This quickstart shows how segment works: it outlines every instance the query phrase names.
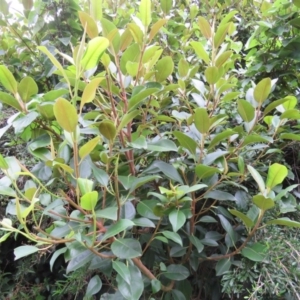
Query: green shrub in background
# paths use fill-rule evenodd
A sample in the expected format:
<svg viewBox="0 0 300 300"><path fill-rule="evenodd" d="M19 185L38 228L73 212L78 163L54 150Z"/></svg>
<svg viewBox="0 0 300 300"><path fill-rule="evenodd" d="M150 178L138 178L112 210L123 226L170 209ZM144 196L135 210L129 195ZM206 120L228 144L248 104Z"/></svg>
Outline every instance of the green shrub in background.
<svg viewBox="0 0 300 300"><path fill-rule="evenodd" d="M237 67L244 57L244 47L238 29L241 11L247 4L226 1L184 4L166 0L158 1L143 0L138 3L93 0L88 2L71 2L70 7L78 13L78 22L65 32L51 26L56 24L50 18L48 23L38 18L51 3L23 1L25 12L22 21L29 32L21 40L9 18L2 18L2 28L7 46L4 56L9 52L9 41L15 48L20 41L25 54L17 63L17 70L7 63L0 66L1 102L16 111L0 131L1 137L11 129L25 141L27 151L37 162L33 167L13 156L0 156L0 166L4 175L1 179L0 192L6 199L6 215L1 222L1 243L15 236L23 236L26 242L14 249L15 260L34 254L52 254L48 264L52 270L58 258L64 257L68 279L80 270L76 278L85 273L86 286L84 299L92 299L97 295L104 299L221 299L222 292L233 297L248 296L253 298L271 294L299 297L299 265L290 260L293 271L284 284L278 284L273 272L271 282L267 277L269 270L283 269L281 259L276 257L270 229L283 225L296 234L299 227L296 184L289 184L296 172L284 159L283 150L300 141L298 120L300 115L294 94L285 94L279 99L272 99L272 92L276 87L277 78L272 76L252 81ZM271 18L272 6L253 2L254 7L262 13L262 18ZM284 249L297 260L299 256L297 249L290 242L281 248L282 240L278 240L278 251ZM50 5L61 5L62 9L54 13L58 17L69 1L53 1ZM34 60L29 74L22 67L29 58ZM51 296L62 296L59 280ZM79 23L83 35L77 40ZM42 34L38 19L46 29ZM26 56L27 52L34 52L34 57ZM74 31L74 36L62 36ZM297 15L297 6L291 8ZM33 39L25 41L31 33ZM243 275L251 266L252 271ZM246 280L248 286L240 284ZM67 20L74 17L66 15Z"/></svg>

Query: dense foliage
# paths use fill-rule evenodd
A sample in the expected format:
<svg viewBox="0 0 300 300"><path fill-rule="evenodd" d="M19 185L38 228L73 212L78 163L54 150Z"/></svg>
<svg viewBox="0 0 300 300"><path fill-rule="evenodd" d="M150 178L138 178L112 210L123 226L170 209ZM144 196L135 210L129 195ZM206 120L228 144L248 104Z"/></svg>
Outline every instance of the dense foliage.
<svg viewBox="0 0 300 300"><path fill-rule="evenodd" d="M0 98L6 118L0 130L0 137L5 140L0 158L1 177L0 188L3 209L0 232L2 273L0 284L1 293L9 299L92 299L241 299L283 299L300 299L299 208L298 171L299 119L298 101L299 27L299 1L222 1L210 0L202 2L162 0L158 1L70 0L23 0L23 12L12 11L6 1L1 0Z"/></svg>

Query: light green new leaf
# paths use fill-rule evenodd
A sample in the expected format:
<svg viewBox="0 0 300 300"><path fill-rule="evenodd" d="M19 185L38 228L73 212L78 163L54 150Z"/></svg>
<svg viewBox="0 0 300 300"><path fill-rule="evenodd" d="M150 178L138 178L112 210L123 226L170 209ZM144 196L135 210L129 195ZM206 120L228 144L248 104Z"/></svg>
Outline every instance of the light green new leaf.
<svg viewBox="0 0 300 300"><path fill-rule="evenodd" d="M83 209L90 210L90 211L94 209L98 201L98 193L97 191L93 191L85 194L80 198L80 205Z"/></svg>
<svg viewBox="0 0 300 300"><path fill-rule="evenodd" d="M0 154L0 168L6 170L10 167L9 166L3 156Z"/></svg>
<svg viewBox="0 0 300 300"><path fill-rule="evenodd" d="M87 193L92 192L94 184L94 182L93 181L86 178L78 178L77 180L77 184L79 188L81 195L85 195Z"/></svg>
<svg viewBox="0 0 300 300"><path fill-rule="evenodd" d="M254 89L254 94L253 94L255 101L261 104L267 99L271 91L271 80L270 78L267 78L263 79L258 83Z"/></svg>
<svg viewBox="0 0 300 300"><path fill-rule="evenodd" d="M282 182L286 177L288 174L288 170L286 166L276 163L274 163L269 167L267 179L266 181L266 185L268 189L271 189Z"/></svg>
<svg viewBox="0 0 300 300"><path fill-rule="evenodd" d="M134 110L130 112L129 112L124 115L123 116L119 125L117 129L118 134L128 123L129 123L136 117L140 114L140 111L138 110Z"/></svg>
<svg viewBox="0 0 300 300"><path fill-rule="evenodd" d="M103 0L90 0L90 14L96 22L97 21L101 21L102 17L102 4Z"/></svg>
<svg viewBox="0 0 300 300"><path fill-rule="evenodd" d="M53 111L56 119L60 126L65 130L70 133L75 132L77 125L78 121L78 117L77 112L75 108L70 102L63 98L59 98L54 105Z"/></svg>
<svg viewBox="0 0 300 300"><path fill-rule="evenodd" d="M101 140L99 136L96 137L90 140L79 149L79 155L81 159L82 159L91 153Z"/></svg>
<svg viewBox="0 0 300 300"><path fill-rule="evenodd" d="M10 72L6 66L2 65L0 65L0 82L4 87L6 89L10 92L14 94L17 94L18 90L18 86L17 82L14 77L12 73Z"/></svg>
<svg viewBox="0 0 300 300"><path fill-rule="evenodd" d="M208 149L211 149L212 148L220 142L225 139L230 137L235 134L237 133L235 132L234 131L230 129L227 129L222 132L218 134L214 137L209 145Z"/></svg>
<svg viewBox="0 0 300 300"><path fill-rule="evenodd" d="M267 224L271 225L272 224L281 225L291 227L300 228L300 222L297 222L290 219L286 217L282 218L280 218L268 221Z"/></svg>
<svg viewBox="0 0 300 300"><path fill-rule="evenodd" d="M161 0L160 2L161 8L163 12L165 15L169 14L170 11L173 5L173 1L171 0Z"/></svg>
<svg viewBox="0 0 300 300"><path fill-rule="evenodd" d="M207 83L211 84L215 84L220 79L221 75L221 73L217 67L207 67L205 71L205 76Z"/></svg>
<svg viewBox="0 0 300 300"><path fill-rule="evenodd" d="M141 256L142 255L142 251L140 242L138 240L130 238L119 238L121 239L117 239L111 244L111 249L114 255L121 259L129 259Z"/></svg>
<svg viewBox="0 0 300 300"><path fill-rule="evenodd" d="M194 119L195 125L198 131L202 134L207 134L209 131L210 126L209 117L206 109L204 108L198 108L195 110Z"/></svg>
<svg viewBox="0 0 300 300"><path fill-rule="evenodd" d="M100 83L103 79L104 78L94 78L92 81L87 84L83 92L81 99L80 107L80 111L81 111L84 105L93 101L95 97L96 91Z"/></svg>
<svg viewBox="0 0 300 300"><path fill-rule="evenodd" d="M204 17L200 16L198 19L198 25L202 34L204 34L202 35L208 39L211 38L212 34L212 30L210 25L206 19Z"/></svg>
<svg viewBox="0 0 300 300"><path fill-rule="evenodd" d="M156 23L151 26L151 29L149 35L149 42L151 42L151 41L156 35L162 27L167 21L166 19L161 19L156 22Z"/></svg>
<svg viewBox="0 0 300 300"><path fill-rule="evenodd" d="M241 212L233 209L229 209L229 212L233 215L237 217L242 220L244 224L245 224L247 228L250 228L254 226L254 224L252 220L247 216Z"/></svg>
<svg viewBox="0 0 300 300"><path fill-rule="evenodd" d="M20 246L14 249L15 260L19 260L18 259L29 255L35 253L39 251L39 248L34 246L28 245L24 245L26 246Z"/></svg>
<svg viewBox="0 0 300 300"><path fill-rule="evenodd" d="M81 61L81 64L84 70L89 70L97 66L101 56L106 49L107 49L109 45L109 41L107 38L101 37L96 37L89 41L87 48L83 57Z"/></svg>
<svg viewBox="0 0 300 300"><path fill-rule="evenodd" d="M273 202L275 201L270 198L267 198L262 195L257 195L253 197L253 203L262 210L265 211L270 209L274 207L275 203Z"/></svg>
<svg viewBox="0 0 300 300"><path fill-rule="evenodd" d="M22 108L20 104L14 97L7 93L3 92L0 91L0 102L7 105L12 107L19 111L22 111Z"/></svg>
<svg viewBox="0 0 300 300"><path fill-rule="evenodd" d="M150 25L151 21L151 0L141 0L139 8L140 16L140 18L144 26L147 27Z"/></svg>
<svg viewBox="0 0 300 300"><path fill-rule="evenodd" d="M158 61L155 67L155 71L156 71L155 75L157 83L158 82L162 82L167 79L168 76L172 74L174 67L174 63L171 56L166 56L164 57Z"/></svg>
<svg viewBox="0 0 300 300"><path fill-rule="evenodd" d="M109 40L110 44L110 49L112 49L114 54L117 55L120 49L121 39L120 34L117 27L116 27L114 23L108 20L103 18L101 21L102 29L103 36L107 38Z"/></svg>
<svg viewBox="0 0 300 300"><path fill-rule="evenodd" d="M232 55L232 51L229 50L222 53L222 54L218 56L215 63L216 67L218 67L218 68L222 66L231 56Z"/></svg>
<svg viewBox="0 0 300 300"><path fill-rule="evenodd" d="M263 194L264 193L266 188L265 189L265 184L263 179L259 173L258 174L257 170L252 167L253 166L247 165L247 168L248 170L251 174L254 179L257 183L259 187L260 191Z"/></svg>
<svg viewBox="0 0 300 300"><path fill-rule="evenodd" d="M117 132L116 128L114 124L111 120L103 120L99 125L99 130L102 135L110 141L113 141L116 136Z"/></svg>
<svg viewBox="0 0 300 300"><path fill-rule="evenodd" d="M103 241L107 239L116 235L125 230L129 227L134 226L134 223L130 220L126 219L122 219L117 222L109 227L107 231L104 235L103 237Z"/></svg>
<svg viewBox="0 0 300 300"><path fill-rule="evenodd" d="M18 87L18 91L21 98L25 103L29 101L34 94L35 96L38 92L38 87L35 81L31 77L27 76L22 79Z"/></svg>
<svg viewBox="0 0 300 300"><path fill-rule="evenodd" d="M186 221L186 217L184 213L180 210L179 209L175 209L171 211L169 215L169 220L172 226L174 232L176 232L184 225Z"/></svg>
<svg viewBox="0 0 300 300"><path fill-rule="evenodd" d="M97 25L95 21L90 15L85 12L81 11L78 11L79 18L83 28L84 30L86 27L86 32L88 36L92 39L98 36L98 34L99 34Z"/></svg>
<svg viewBox="0 0 300 300"><path fill-rule="evenodd" d="M218 27L217 31L214 37L214 47L217 48L222 44L225 38L228 31L229 25L231 25L227 23L227 24L222 25L222 24Z"/></svg>
<svg viewBox="0 0 300 300"><path fill-rule="evenodd" d="M280 136L281 139L285 139L297 141L300 141L300 135L298 134L288 133L284 133L280 135Z"/></svg>
<svg viewBox="0 0 300 300"><path fill-rule="evenodd" d="M255 109L249 102L245 100L239 100L241 99L237 100L238 106L238 111L240 115L245 122L251 122L253 119L255 115Z"/></svg>
<svg viewBox="0 0 300 300"><path fill-rule="evenodd" d="M290 100L288 98L287 100L287 96L286 98L277 100L276 101L272 101L264 110L264 116L268 114L271 111L280 105Z"/></svg>
<svg viewBox="0 0 300 300"><path fill-rule="evenodd" d="M210 60L209 56L203 46L200 42L192 41L190 44L199 58L203 60L206 64L209 64Z"/></svg>

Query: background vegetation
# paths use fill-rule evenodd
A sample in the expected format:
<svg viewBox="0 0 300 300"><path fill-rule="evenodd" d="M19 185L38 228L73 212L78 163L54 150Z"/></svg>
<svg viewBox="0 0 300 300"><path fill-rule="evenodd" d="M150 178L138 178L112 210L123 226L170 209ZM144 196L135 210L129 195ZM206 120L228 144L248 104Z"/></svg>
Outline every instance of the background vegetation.
<svg viewBox="0 0 300 300"><path fill-rule="evenodd" d="M0 0L0 86L1 118L0 193L1 197L0 246L0 299L7 299L217 299L300 299L300 267L299 156L300 126L299 98L300 26L300 1L244 1L100 0L26 0L20 1L20 11L12 10L7 0Z"/></svg>

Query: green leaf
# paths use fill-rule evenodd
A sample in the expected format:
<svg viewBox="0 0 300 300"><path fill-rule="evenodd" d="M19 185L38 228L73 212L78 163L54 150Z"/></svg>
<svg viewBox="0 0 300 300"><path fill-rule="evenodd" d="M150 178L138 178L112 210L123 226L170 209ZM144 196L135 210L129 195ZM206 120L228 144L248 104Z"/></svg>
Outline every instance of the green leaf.
<svg viewBox="0 0 300 300"><path fill-rule="evenodd" d="M115 125L111 120L103 120L99 125L99 130L102 135L111 142L115 139L117 132Z"/></svg>
<svg viewBox="0 0 300 300"><path fill-rule="evenodd" d="M183 246L182 240L179 234L178 234L174 232L164 230L164 231L160 232L168 239L171 240L176 243L177 243L181 246Z"/></svg>
<svg viewBox="0 0 300 300"><path fill-rule="evenodd" d="M246 246L241 252L242 255L247 258L253 261L260 262L261 262L265 259L266 255L267 246L264 245L260 243L256 243L250 246Z"/></svg>
<svg viewBox="0 0 300 300"><path fill-rule="evenodd" d="M0 240L0 244L1 243L7 240L8 237L10 236L12 232L9 232L1 236Z"/></svg>
<svg viewBox="0 0 300 300"><path fill-rule="evenodd" d="M249 102L245 100L239 100L241 99L237 100L238 106L238 111L243 120L248 123L252 121L255 115L255 109Z"/></svg>
<svg viewBox="0 0 300 300"><path fill-rule="evenodd" d="M286 166L276 163L274 163L269 167L268 174L266 182L266 185L268 189L271 189L277 185L283 182L283 180L287 177L288 173L288 170Z"/></svg>
<svg viewBox="0 0 300 300"><path fill-rule="evenodd" d="M184 213L181 210L177 209L173 209L169 214L169 220L172 226L174 232L176 232L184 225L186 221L186 217Z"/></svg>
<svg viewBox="0 0 300 300"><path fill-rule="evenodd" d="M130 300L139 300L144 290L144 286L143 279L141 273L141 271L135 266L129 265L128 267L130 274L130 284L129 284L119 275L117 275L116 280L118 284L118 289L119 291L125 299Z"/></svg>
<svg viewBox="0 0 300 300"><path fill-rule="evenodd" d="M144 35L141 29L138 25L134 23L131 23L126 26L128 27L133 38L136 43L140 46L144 43L143 42Z"/></svg>
<svg viewBox="0 0 300 300"><path fill-rule="evenodd" d="M236 233L233 229L232 225L230 223L223 215L219 214L218 215L218 216L221 222L221 224L224 229L228 234L233 244L235 243L236 239Z"/></svg>
<svg viewBox="0 0 300 300"><path fill-rule="evenodd" d="M196 149L198 145L197 144L193 139L183 133L179 131L174 131L173 134L177 139L180 145L181 146L186 149L192 154L195 155L196 153Z"/></svg>
<svg viewBox="0 0 300 300"><path fill-rule="evenodd" d="M281 225L291 227L300 228L300 223L292 220L286 217L282 218L280 218L268 221L267 224L269 225L273 224L277 225Z"/></svg>
<svg viewBox="0 0 300 300"><path fill-rule="evenodd" d="M193 235L190 235L189 237L190 241L196 248L199 254L200 253L203 251L204 247L204 246L198 238Z"/></svg>
<svg viewBox="0 0 300 300"><path fill-rule="evenodd" d="M26 246L20 246L15 248L14 250L15 260L17 260L23 257L30 255L39 251L39 248L34 246L28 245L24 245Z"/></svg>
<svg viewBox="0 0 300 300"><path fill-rule="evenodd" d="M2 155L0 153L0 168L6 170L9 168L9 167L6 161Z"/></svg>
<svg viewBox="0 0 300 300"><path fill-rule="evenodd" d="M220 276L224 274L228 271L229 271L230 268L232 264L231 265L231 261L230 258L224 258L226 259L222 259L217 262L216 267L216 276Z"/></svg>
<svg viewBox="0 0 300 300"><path fill-rule="evenodd" d="M208 165L209 166L211 164L217 159L224 156L224 155L228 154L228 151L223 151L219 149L217 151L210 153L204 158L203 163L204 165Z"/></svg>
<svg viewBox="0 0 300 300"><path fill-rule="evenodd" d="M133 110L134 109L144 100L151 95L153 95L160 91L162 86L160 85L161 86L150 88L144 89L140 92L132 96L129 100L129 104L128 106L129 110Z"/></svg>
<svg viewBox="0 0 300 300"><path fill-rule="evenodd" d="M165 19L159 19L156 23L152 25L149 35L149 42L153 41L152 40L156 35L162 27L162 26L166 24L167 20Z"/></svg>
<svg viewBox="0 0 300 300"><path fill-rule="evenodd" d="M300 0L292 0L292 2L296 7L300 8Z"/></svg>
<svg viewBox="0 0 300 300"><path fill-rule="evenodd" d="M60 126L65 130L70 133L75 132L77 125L78 121L78 117L77 112L75 108L70 102L63 98L59 98L54 105L54 108L53 108L56 119Z"/></svg>
<svg viewBox="0 0 300 300"><path fill-rule="evenodd" d="M290 100L286 97L287 98L276 100L277 101L272 101L264 110L264 116L265 116L271 111L280 105Z"/></svg>
<svg viewBox="0 0 300 300"><path fill-rule="evenodd" d="M0 102L7 105L12 107L18 110L18 111L22 111L22 108L20 104L14 97L7 93L0 91Z"/></svg>
<svg viewBox="0 0 300 300"><path fill-rule="evenodd" d="M95 213L98 218L102 218L106 219L115 220L113 221L117 220L118 212L118 208L116 207L108 207L101 210L97 210Z"/></svg>
<svg viewBox="0 0 300 300"><path fill-rule="evenodd" d="M280 135L280 136L281 139L285 139L297 141L300 141L300 135L298 134L288 133L284 133Z"/></svg>
<svg viewBox="0 0 300 300"><path fill-rule="evenodd" d="M151 282L152 293L156 293L160 291L161 289L161 283L160 281L156 279L152 279Z"/></svg>
<svg viewBox="0 0 300 300"><path fill-rule="evenodd" d="M0 65L0 82L4 87L6 89L10 92L16 95L18 91L18 85L13 75L6 66L2 65Z"/></svg>
<svg viewBox="0 0 300 300"><path fill-rule="evenodd" d="M79 155L81 159L82 159L90 154L99 143L101 139L99 138L101 137L97 136L96 137L88 141L87 143L80 147L79 151Z"/></svg>
<svg viewBox="0 0 300 300"><path fill-rule="evenodd" d="M241 147L245 147L247 145L253 143L265 143L270 141L265 138L257 134L253 134L251 135L247 135L244 139L242 144Z"/></svg>
<svg viewBox="0 0 300 300"><path fill-rule="evenodd" d="M200 16L198 18L198 23L197 23L200 29L200 30L204 37L207 37L205 38L210 39L212 35L212 31L211 27L209 23L204 17Z"/></svg>
<svg viewBox="0 0 300 300"><path fill-rule="evenodd" d="M151 21L151 0L141 0L139 7L140 17L141 20L144 26L147 27L150 25Z"/></svg>
<svg viewBox="0 0 300 300"><path fill-rule="evenodd" d="M254 226L254 224L252 220L247 216L241 212L233 209L229 209L229 212L233 215L237 217L242 220L244 224L245 224L247 228L250 228Z"/></svg>
<svg viewBox="0 0 300 300"><path fill-rule="evenodd" d="M154 220L158 220L161 218L157 216L153 213L154 206L155 207L159 202L156 200L144 200L140 202L139 202L137 206L137 211L141 216Z"/></svg>
<svg viewBox="0 0 300 300"><path fill-rule="evenodd" d="M213 190L206 193L204 198L210 198L216 200L224 201L228 200L232 201L236 201L236 198L231 194L227 192L217 190Z"/></svg>
<svg viewBox="0 0 300 300"><path fill-rule="evenodd" d="M69 261L66 271L66 275L67 274L76 270L82 267L87 265L93 258L95 255L94 253L89 250L86 250L78 254Z"/></svg>
<svg viewBox="0 0 300 300"><path fill-rule="evenodd" d="M130 112L128 112L125 114L123 116L120 123L119 124L117 130L118 133L128 124L133 121L133 119L137 117L140 113L140 111L138 110L133 110Z"/></svg>
<svg viewBox="0 0 300 300"><path fill-rule="evenodd" d="M173 1L171 0L160 0L160 5L162 10L165 15L168 15L173 5Z"/></svg>
<svg viewBox="0 0 300 300"><path fill-rule="evenodd" d="M185 78L188 74L189 70L189 65L187 61L185 59L181 58L178 64L178 74L181 78Z"/></svg>
<svg viewBox="0 0 300 300"><path fill-rule="evenodd" d="M204 73L205 75L206 80L208 84L213 84L217 83L221 76L221 73L217 67L207 67Z"/></svg>
<svg viewBox="0 0 300 300"><path fill-rule="evenodd" d="M132 220L136 226L143 227L148 227L153 228L157 227L155 225L150 219L146 218L143 217L143 218L132 219Z"/></svg>
<svg viewBox="0 0 300 300"><path fill-rule="evenodd" d="M200 180L204 179L205 178L210 177L217 173L221 173L219 169L205 165L199 164L201 165L197 165L195 169L196 174Z"/></svg>
<svg viewBox="0 0 300 300"><path fill-rule="evenodd" d="M267 198L262 195L257 195L253 196L253 203L262 210L265 211L270 209L274 207L275 203L273 202L275 201L270 198Z"/></svg>
<svg viewBox="0 0 300 300"><path fill-rule="evenodd" d="M247 168L258 185L259 189L262 194L264 193L266 188L265 189L265 184L263 179L259 173L258 174L257 170L252 167L253 166L247 165Z"/></svg>
<svg viewBox="0 0 300 300"><path fill-rule="evenodd" d="M26 127L30 125L38 118L39 114L35 111L32 111L27 114L17 119L13 122L13 126L15 129L15 133L18 134L22 133Z"/></svg>
<svg viewBox="0 0 300 300"><path fill-rule="evenodd" d="M99 276L98 275L94 275L90 280L88 284L86 292L85 297L91 297L96 294L101 290L102 286L102 282Z"/></svg>
<svg viewBox="0 0 300 300"><path fill-rule="evenodd" d="M158 82L162 82L167 79L167 77L171 75L173 71L174 67L174 63L171 56L164 56L163 58L158 61L155 67L155 73L156 81Z"/></svg>
<svg viewBox="0 0 300 300"><path fill-rule="evenodd" d="M106 49L107 49L109 45L109 41L107 38L101 37L96 37L89 41L87 48L83 57L81 61L81 64L84 70L89 70L97 66L101 56Z"/></svg>
<svg viewBox="0 0 300 300"><path fill-rule="evenodd" d="M194 50L197 56L201 59L207 64L211 63L210 62L210 60L209 56L201 43L199 42L191 41L190 44Z"/></svg>
<svg viewBox="0 0 300 300"><path fill-rule="evenodd" d="M97 21L101 21L102 17L102 4L103 0L90 0L90 14L96 22Z"/></svg>
<svg viewBox="0 0 300 300"><path fill-rule="evenodd" d="M85 194L80 198L80 205L83 209L90 210L94 210L95 207L98 201L98 193L97 191L93 191Z"/></svg>
<svg viewBox="0 0 300 300"><path fill-rule="evenodd" d="M210 149L214 147L215 145L219 144L219 142L225 139L230 137L235 134L237 133L235 132L234 131L230 129L227 129L225 130L224 131L220 133L215 136L214 137L210 143L208 149Z"/></svg>
<svg viewBox="0 0 300 300"><path fill-rule="evenodd" d="M271 80L270 78L266 78L264 79L263 79L258 83L254 89L254 93L253 95L255 100L260 104L262 104L268 97L271 91Z"/></svg>
<svg viewBox="0 0 300 300"><path fill-rule="evenodd" d="M96 167L95 165L92 165L92 168L93 174L100 185L104 186L105 187L107 186L109 181L109 177L105 171Z"/></svg>
<svg viewBox="0 0 300 300"><path fill-rule="evenodd" d="M190 275L189 270L185 267L181 265L178 265L172 264L167 267L167 271L162 274L169 279L178 281L186 279Z"/></svg>
<svg viewBox="0 0 300 300"><path fill-rule="evenodd" d="M114 241L111 246L111 249L114 255L121 259L129 259L141 256L142 255L142 251L140 243L135 239L129 238L127 238L123 239L121 238Z"/></svg>
<svg viewBox="0 0 300 300"><path fill-rule="evenodd" d="M58 257L59 256L67 251L68 249L67 247L63 247L63 248L56 250L52 255L49 263L51 272L53 272L53 266L55 262Z"/></svg>
<svg viewBox="0 0 300 300"><path fill-rule="evenodd" d="M31 77L27 76L22 79L18 87L18 91L21 98L25 103L29 101L34 94L35 96L38 92L38 87L36 83Z"/></svg>
<svg viewBox="0 0 300 300"><path fill-rule="evenodd" d="M99 34L97 25L94 19L88 14L82 11L78 11L79 18L83 29L86 29L86 32L89 37L90 38L92 39L98 36L98 34Z"/></svg>
<svg viewBox="0 0 300 300"><path fill-rule="evenodd" d="M229 58L232 56L232 51L228 50L230 51L226 51L222 53L222 54L217 57L215 64L217 68L220 68L228 59Z"/></svg>
<svg viewBox="0 0 300 300"><path fill-rule="evenodd" d="M129 227L134 226L134 223L130 220L126 219L122 219L117 222L109 227L107 231L104 235L102 240L104 241L105 240L118 234L123 231L124 231Z"/></svg>
<svg viewBox="0 0 300 300"><path fill-rule="evenodd" d="M151 151L164 152L168 152L172 151L177 152L178 150L176 145L173 141L166 139L161 139L155 142L152 142L148 143L147 148L147 149Z"/></svg>
<svg viewBox="0 0 300 300"><path fill-rule="evenodd" d="M194 119L195 125L198 131L202 134L207 134L209 131L210 126L209 117L206 109L204 108L198 108L195 110Z"/></svg>
<svg viewBox="0 0 300 300"><path fill-rule="evenodd" d="M127 266L122 262L116 260L112 262L113 269L121 276L123 280L129 284L131 279L129 270Z"/></svg>

